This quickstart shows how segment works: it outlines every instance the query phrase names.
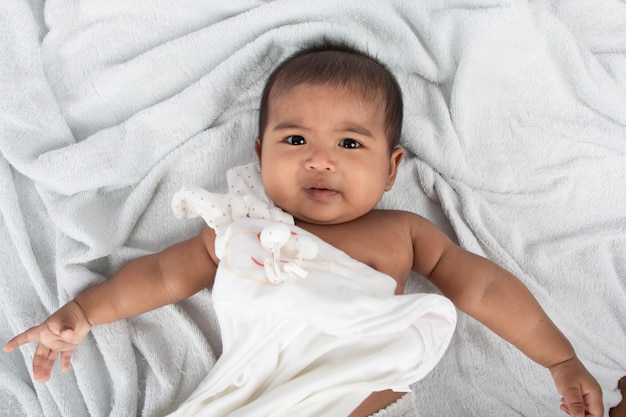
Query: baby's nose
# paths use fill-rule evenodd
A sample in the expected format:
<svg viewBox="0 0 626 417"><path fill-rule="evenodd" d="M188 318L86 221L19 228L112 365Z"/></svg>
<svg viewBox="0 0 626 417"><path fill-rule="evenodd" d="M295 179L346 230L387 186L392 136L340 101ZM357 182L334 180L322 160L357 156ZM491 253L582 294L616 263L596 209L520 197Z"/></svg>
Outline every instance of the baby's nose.
<svg viewBox="0 0 626 417"><path fill-rule="evenodd" d="M330 150L318 148L312 151L309 155L306 161L306 168L310 170L325 171L334 171L336 168L336 161L333 154Z"/></svg>

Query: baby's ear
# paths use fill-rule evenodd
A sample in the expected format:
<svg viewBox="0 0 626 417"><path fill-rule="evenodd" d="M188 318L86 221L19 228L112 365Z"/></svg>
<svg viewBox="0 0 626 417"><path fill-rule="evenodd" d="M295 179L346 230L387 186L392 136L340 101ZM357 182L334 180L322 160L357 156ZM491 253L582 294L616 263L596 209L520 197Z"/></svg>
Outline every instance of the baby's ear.
<svg viewBox="0 0 626 417"><path fill-rule="evenodd" d="M387 182L385 189L385 191L391 190L396 178L398 168L401 162L403 157L404 151L402 147L396 147L392 152L390 158L389 166L389 170Z"/></svg>
<svg viewBox="0 0 626 417"><path fill-rule="evenodd" d="M260 137L256 137L258 138L255 138L254 145L255 151L257 155L260 164L261 160L261 150L262 146Z"/></svg>

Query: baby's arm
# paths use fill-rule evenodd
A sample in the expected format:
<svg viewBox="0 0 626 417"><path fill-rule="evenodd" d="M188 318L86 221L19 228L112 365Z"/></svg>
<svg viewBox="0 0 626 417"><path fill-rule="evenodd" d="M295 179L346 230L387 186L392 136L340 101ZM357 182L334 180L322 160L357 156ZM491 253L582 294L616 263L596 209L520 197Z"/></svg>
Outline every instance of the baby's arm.
<svg viewBox="0 0 626 417"><path fill-rule="evenodd" d="M26 343L38 342L33 361L33 370L35 379L47 381L57 357L60 357L61 368L64 372L69 368L72 350L88 333L93 325L107 323L140 314L168 304L174 303L188 297L212 283L216 272L217 262L213 251L215 235L212 229L206 228L202 233L193 238L170 247L159 253L142 257L129 263L110 279L84 291L49 317L45 322L26 331L15 337L4 346L4 351L9 352Z"/></svg>
<svg viewBox="0 0 626 417"><path fill-rule="evenodd" d="M603 407L600 386L579 361L570 343L549 318L529 291L516 277L488 260L464 250L452 242L432 224L418 217L412 229L414 246L414 270L430 279L461 310L480 321L500 336L511 343L532 359L550 370L558 390L563 397L561 409L573 416L603 416Z"/></svg>

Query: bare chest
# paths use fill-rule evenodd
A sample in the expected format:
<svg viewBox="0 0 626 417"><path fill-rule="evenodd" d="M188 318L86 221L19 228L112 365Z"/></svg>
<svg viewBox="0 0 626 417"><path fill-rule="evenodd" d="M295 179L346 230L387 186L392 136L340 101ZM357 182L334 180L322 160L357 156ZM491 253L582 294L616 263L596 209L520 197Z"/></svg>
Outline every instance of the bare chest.
<svg viewBox="0 0 626 417"><path fill-rule="evenodd" d="M375 228L360 228L335 226L332 230L321 228L307 228L311 232L328 243L344 252L353 258L395 279L397 283L396 294L401 294L411 269L413 249L410 240L405 238L401 233L394 235L392 231Z"/></svg>

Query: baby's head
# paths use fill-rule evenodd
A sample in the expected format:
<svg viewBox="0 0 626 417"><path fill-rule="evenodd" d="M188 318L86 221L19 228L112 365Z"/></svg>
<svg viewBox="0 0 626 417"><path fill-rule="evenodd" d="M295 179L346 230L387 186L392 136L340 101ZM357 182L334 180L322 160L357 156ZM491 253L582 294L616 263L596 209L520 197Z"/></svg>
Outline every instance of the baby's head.
<svg viewBox="0 0 626 417"><path fill-rule="evenodd" d="M262 98L259 123L260 129L255 145L261 166L261 177L266 194L278 206L301 222L330 225L348 222L369 213L376 205L385 191L392 187L403 153L402 148L398 146L402 121L402 99L399 85L389 71L372 59L349 48L327 46L309 48L293 56L280 65L269 78Z"/></svg>
<svg viewBox="0 0 626 417"><path fill-rule="evenodd" d="M290 89L300 84L327 85L338 88L346 88L361 95L368 100L382 99L384 104L385 120L385 129L390 151L398 146L402 127L403 108L402 93L397 81L388 69L384 65L347 45L323 43L323 44L306 48L293 55L280 64L269 77L262 94L259 117L259 140L262 141L267 124L269 109L273 100Z"/></svg>

